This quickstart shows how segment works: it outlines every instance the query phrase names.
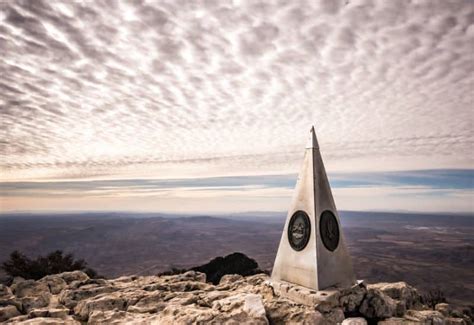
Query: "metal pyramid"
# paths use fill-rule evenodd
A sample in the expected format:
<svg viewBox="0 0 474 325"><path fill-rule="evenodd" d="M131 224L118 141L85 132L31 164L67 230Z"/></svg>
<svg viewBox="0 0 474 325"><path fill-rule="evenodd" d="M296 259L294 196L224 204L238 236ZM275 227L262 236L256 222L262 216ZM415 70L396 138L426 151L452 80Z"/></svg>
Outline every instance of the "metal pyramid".
<svg viewBox="0 0 474 325"><path fill-rule="evenodd" d="M302 167L297 182L291 205L288 213L272 273L272 280L288 282L316 290L323 290L330 287L347 287L353 285L356 281L350 257L347 250L338 215L321 156L314 128L312 127L310 133L310 138L306 149Z"/></svg>

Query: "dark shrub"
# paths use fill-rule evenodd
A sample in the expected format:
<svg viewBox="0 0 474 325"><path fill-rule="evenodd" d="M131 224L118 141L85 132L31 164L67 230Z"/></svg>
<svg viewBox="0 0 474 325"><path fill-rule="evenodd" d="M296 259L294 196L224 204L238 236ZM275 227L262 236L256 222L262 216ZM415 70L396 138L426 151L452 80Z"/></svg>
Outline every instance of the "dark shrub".
<svg viewBox="0 0 474 325"><path fill-rule="evenodd" d="M263 272L258 269L258 265L256 261L252 259L241 253L235 253L231 254L224 257L218 257L212 260L208 263L197 267L193 267L191 270L201 272L206 274L207 281L214 284L218 284L222 276L229 274L239 274L243 276L251 275Z"/></svg>
<svg viewBox="0 0 474 325"><path fill-rule="evenodd" d="M26 279L32 279L37 280L47 275L78 270L83 271L92 278L97 277L97 273L92 269L88 267L86 262L82 259L74 260L73 255L69 254L63 255L62 251L57 250L45 256L40 256L35 259L30 259L18 251L13 251L10 255L10 259L2 263L1 267L10 277L22 277Z"/></svg>
<svg viewBox="0 0 474 325"><path fill-rule="evenodd" d="M446 303L447 301L443 292L439 289L432 289L434 290L429 290L427 293L422 295L422 303L428 306L434 310L437 303Z"/></svg>
<svg viewBox="0 0 474 325"><path fill-rule="evenodd" d="M236 252L236 253L231 254L224 257L217 257L206 264L188 269L171 268L171 270L164 272L158 274L161 275L174 275L184 273L190 270L201 272L206 274L206 281L211 282L216 285L225 274L237 274L245 276L261 273L269 274L269 271L263 271L258 268L258 263L254 260L241 253Z"/></svg>

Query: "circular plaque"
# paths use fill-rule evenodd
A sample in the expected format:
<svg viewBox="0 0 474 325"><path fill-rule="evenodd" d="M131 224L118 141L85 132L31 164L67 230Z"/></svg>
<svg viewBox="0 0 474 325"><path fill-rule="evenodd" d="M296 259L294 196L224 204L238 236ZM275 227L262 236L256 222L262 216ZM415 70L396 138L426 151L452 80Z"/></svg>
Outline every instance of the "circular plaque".
<svg viewBox="0 0 474 325"><path fill-rule="evenodd" d="M334 251L338 246L340 236L338 223L336 218L332 212L328 210L322 212L319 223L320 229L320 233L322 241L325 247L330 251Z"/></svg>
<svg viewBox="0 0 474 325"><path fill-rule="evenodd" d="M298 210L292 216L289 223L288 228L288 240L291 246L294 250L299 251L303 250L306 246L309 240L311 227L310 221L308 215L304 211Z"/></svg>

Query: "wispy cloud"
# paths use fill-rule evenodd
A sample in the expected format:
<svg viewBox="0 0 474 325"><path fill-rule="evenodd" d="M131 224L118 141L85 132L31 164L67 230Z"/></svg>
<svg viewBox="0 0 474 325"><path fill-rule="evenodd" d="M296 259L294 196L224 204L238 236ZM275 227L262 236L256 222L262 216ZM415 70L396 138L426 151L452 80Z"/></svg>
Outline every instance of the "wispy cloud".
<svg viewBox="0 0 474 325"><path fill-rule="evenodd" d="M342 171L403 170L437 168L470 168L472 164L473 137L474 59L472 52L474 33L472 1L298 1L294 2L164 1L148 3L120 1L31 1L5 1L0 3L0 105L1 109L0 176L3 180L151 178L168 178L279 173L295 173L301 160L304 135L312 123L316 124L328 170Z"/></svg>

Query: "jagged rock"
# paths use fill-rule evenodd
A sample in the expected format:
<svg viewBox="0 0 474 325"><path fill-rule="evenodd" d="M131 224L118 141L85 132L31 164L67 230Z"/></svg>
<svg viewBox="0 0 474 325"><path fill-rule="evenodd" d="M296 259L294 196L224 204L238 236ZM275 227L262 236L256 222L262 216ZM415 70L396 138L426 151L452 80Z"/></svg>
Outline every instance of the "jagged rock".
<svg viewBox="0 0 474 325"><path fill-rule="evenodd" d="M14 317L20 315L20 313L16 307L11 305L7 305L9 306L0 307L0 322L2 322Z"/></svg>
<svg viewBox="0 0 474 325"><path fill-rule="evenodd" d="M115 293L110 293L112 294L103 295L79 302L77 306L74 308L74 312L78 317L80 319L84 321L88 319L90 314L95 311L121 310L125 310L127 303L119 294Z"/></svg>
<svg viewBox="0 0 474 325"><path fill-rule="evenodd" d="M66 281L61 277L58 275L49 275L44 277L37 282L42 283L43 283L48 286L49 289L52 294L57 294L61 292L67 285Z"/></svg>
<svg viewBox="0 0 474 325"><path fill-rule="evenodd" d="M366 295L362 302L361 306L359 308L359 312L364 316L371 319L381 319L391 317L395 314L396 308L397 306L395 301L387 295L380 290L368 287Z"/></svg>
<svg viewBox="0 0 474 325"><path fill-rule="evenodd" d="M47 292L39 293L39 296L30 296L24 297L20 299L21 304L23 313L29 313L32 309L44 307L48 306L50 302L51 298L51 294L49 292L49 288Z"/></svg>
<svg viewBox="0 0 474 325"><path fill-rule="evenodd" d="M95 311L91 313L88 322L89 325L110 324L150 324L154 323L158 324L157 320L157 315L149 315L139 314L122 311Z"/></svg>
<svg viewBox="0 0 474 325"><path fill-rule="evenodd" d="M443 324L448 325L463 325L472 324L472 321L466 321L465 319L461 318L445 318Z"/></svg>
<svg viewBox="0 0 474 325"><path fill-rule="evenodd" d="M110 286L100 287L95 286L93 287L82 287L78 289L68 290L63 290L59 296L59 302L64 305L68 308L74 308L78 302L102 294L111 293L117 290L116 288Z"/></svg>
<svg viewBox="0 0 474 325"><path fill-rule="evenodd" d="M28 315L29 318L45 317L56 318L66 319L68 317L69 313L69 309L65 308L37 308L39 309L34 309L29 312Z"/></svg>
<svg viewBox="0 0 474 325"><path fill-rule="evenodd" d="M389 318L388 318L382 321L378 321L377 324L380 325L401 325L414 324L418 324L413 322L408 321L403 318L393 317Z"/></svg>
<svg viewBox="0 0 474 325"><path fill-rule="evenodd" d="M37 281L19 279L9 288L4 286L0 287L0 313L6 322L17 324L79 324L78 322L94 324L189 324L194 323L227 324L249 323L254 324L280 324L284 323L364 325L378 321L381 325L406 324L468 324L472 323L468 317L444 304L437 305L435 311L410 309L399 317L395 317L409 305L417 307L417 290L402 283L386 283L366 286L361 282L348 289L331 289L318 292L287 283L273 284L265 274L247 276L233 275L223 275L218 286L207 283L205 275L195 271L180 274L161 276L124 277L114 280L90 279L81 272L69 272L44 278ZM344 318L351 315L358 316L362 315L367 318Z"/></svg>
<svg viewBox="0 0 474 325"><path fill-rule="evenodd" d="M9 287L2 284L0 284L0 300L5 299L11 298L14 295Z"/></svg>
<svg viewBox="0 0 474 325"><path fill-rule="evenodd" d="M206 283L206 274L204 273L199 272L195 271L189 271L182 274L177 275L175 279L175 281L194 281Z"/></svg>
<svg viewBox="0 0 474 325"><path fill-rule="evenodd" d="M347 318L342 321L341 325L367 325L367 320L366 322L365 318L359 317L350 317L352 318Z"/></svg>
<svg viewBox="0 0 474 325"><path fill-rule="evenodd" d="M358 308L361 304L367 292L367 287L362 283L360 283L347 290L342 291L339 300L339 304L343 309L344 313L349 313L349 314L357 312Z"/></svg>
<svg viewBox="0 0 474 325"><path fill-rule="evenodd" d="M345 317L342 308L334 308L328 312L322 314L325 320L331 324L341 324Z"/></svg>
<svg viewBox="0 0 474 325"><path fill-rule="evenodd" d="M312 308L308 308L304 305L298 304L286 299L277 298L275 299L265 301L265 307L267 314L268 319L274 324L317 324L324 323L324 318L322 314Z"/></svg>
<svg viewBox="0 0 474 325"><path fill-rule="evenodd" d="M55 318L39 317L37 318L30 319L22 321L21 320L21 324L26 325L81 325L81 323L75 320L71 317L66 318L68 319Z"/></svg>
<svg viewBox="0 0 474 325"><path fill-rule="evenodd" d="M409 309L420 309L422 306L421 297L417 290L413 287L404 282L398 282L394 283L380 283L367 285L369 289L377 289L381 291L396 301L396 316L401 316Z"/></svg>
<svg viewBox="0 0 474 325"><path fill-rule="evenodd" d="M50 292L49 287L44 283L38 281L30 280L26 280L18 283L13 287L13 291L14 295L18 298L29 297L39 296L47 292L48 293Z"/></svg>
<svg viewBox="0 0 474 325"><path fill-rule="evenodd" d="M449 304L445 303L440 303L435 305L435 310L440 312L443 316L448 317L451 313L452 310Z"/></svg>
<svg viewBox="0 0 474 325"><path fill-rule="evenodd" d="M405 319L409 321L421 322L427 324L431 324L435 325L440 324L440 325L444 323L444 318L442 314L440 312L432 310L424 310L420 311L416 310L408 310L404 316Z"/></svg>
<svg viewBox="0 0 474 325"><path fill-rule="evenodd" d="M74 271L70 272L64 272L56 275L61 278L68 284L72 283L74 281L78 281L80 282L85 281L89 279L89 276L85 273L81 271Z"/></svg>
<svg viewBox="0 0 474 325"><path fill-rule="evenodd" d="M17 324L26 320L28 320L28 316L26 315L21 315L14 317L9 319L9 320L4 323L8 324Z"/></svg>
<svg viewBox="0 0 474 325"><path fill-rule="evenodd" d="M219 285L223 285L233 283L235 282L243 279L243 276L236 274L227 274L229 275L224 275L220 280Z"/></svg>

